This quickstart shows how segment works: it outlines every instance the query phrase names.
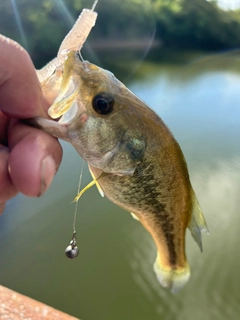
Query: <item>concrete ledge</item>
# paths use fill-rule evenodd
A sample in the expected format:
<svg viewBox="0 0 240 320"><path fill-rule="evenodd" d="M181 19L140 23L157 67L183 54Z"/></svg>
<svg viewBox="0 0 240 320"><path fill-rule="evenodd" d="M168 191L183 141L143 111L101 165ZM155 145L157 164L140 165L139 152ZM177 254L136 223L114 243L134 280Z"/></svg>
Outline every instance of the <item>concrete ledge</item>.
<svg viewBox="0 0 240 320"><path fill-rule="evenodd" d="M64 320L80 320L76 318L55 309L35 300L11 290L5 287L0 286L0 319L3 320Z"/></svg>

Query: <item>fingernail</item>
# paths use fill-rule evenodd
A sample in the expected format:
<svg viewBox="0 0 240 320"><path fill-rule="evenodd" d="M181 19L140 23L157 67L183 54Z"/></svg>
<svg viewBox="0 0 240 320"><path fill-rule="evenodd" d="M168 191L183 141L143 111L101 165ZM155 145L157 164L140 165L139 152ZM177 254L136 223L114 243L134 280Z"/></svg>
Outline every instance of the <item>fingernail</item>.
<svg viewBox="0 0 240 320"><path fill-rule="evenodd" d="M52 181L56 171L56 165L54 160L51 156L47 156L42 162L41 175L41 181L40 192L39 197L46 192L46 191L49 187Z"/></svg>

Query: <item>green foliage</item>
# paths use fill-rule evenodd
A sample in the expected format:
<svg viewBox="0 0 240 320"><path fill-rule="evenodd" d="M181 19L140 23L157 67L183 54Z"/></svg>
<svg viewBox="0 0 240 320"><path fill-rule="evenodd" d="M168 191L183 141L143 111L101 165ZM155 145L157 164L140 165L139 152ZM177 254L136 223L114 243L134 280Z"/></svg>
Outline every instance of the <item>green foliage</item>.
<svg viewBox="0 0 240 320"><path fill-rule="evenodd" d="M216 1L196 0L163 0L159 1L152 1L155 9L158 26L158 37L161 37L167 45L182 47L186 47L204 49L213 49L232 48L240 45L240 41L239 35L240 29L240 16L233 11L224 11L217 7Z"/></svg>
<svg viewBox="0 0 240 320"><path fill-rule="evenodd" d="M240 46L240 10L232 11L223 11L217 6L216 1L198 0L99 0L97 7L98 17L97 24L90 36L93 43L104 41L118 41L138 39L143 39L151 36L156 25L157 28L156 39L161 41L165 47L208 49L228 49ZM12 5L15 1L19 15L27 40L27 47L37 66L41 66L55 56L60 43L72 25L82 8L91 8L93 0L6 0L0 0L0 32L18 41L26 46L21 36Z"/></svg>
<svg viewBox="0 0 240 320"><path fill-rule="evenodd" d="M59 45L69 29L64 23L60 13L57 11L53 1L49 0L17 0L16 3L17 9L21 20L22 26L27 38L27 48L34 60L38 62L38 65L43 65L48 60L52 59L56 54L57 49ZM1 15L0 22L0 32L5 35L10 37L19 42L24 46L25 44L20 36L19 27L16 23L16 19L10 0L2 0L0 6L0 11Z"/></svg>

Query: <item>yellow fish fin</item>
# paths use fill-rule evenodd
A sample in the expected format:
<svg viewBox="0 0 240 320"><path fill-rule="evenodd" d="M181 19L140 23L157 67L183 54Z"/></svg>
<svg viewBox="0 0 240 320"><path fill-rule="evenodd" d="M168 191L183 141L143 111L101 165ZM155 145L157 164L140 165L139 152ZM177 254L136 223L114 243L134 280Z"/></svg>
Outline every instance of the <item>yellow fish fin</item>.
<svg viewBox="0 0 240 320"><path fill-rule="evenodd" d="M157 277L159 283L164 287L170 289L172 293L176 293L186 284L189 279L190 275L190 271L188 263L186 261L186 266L181 268L180 267L176 268L174 265L174 267L162 268L159 261L159 257L158 255L154 264L154 270Z"/></svg>
<svg viewBox="0 0 240 320"><path fill-rule="evenodd" d="M96 183L95 183L98 190L101 196L104 197L104 193L99 184L95 176L89 166L89 170L91 175L94 180L96 180Z"/></svg>
<svg viewBox="0 0 240 320"><path fill-rule="evenodd" d="M193 207L191 219L189 223L188 227L191 232L192 236L197 243L202 253L202 241L201 234L204 230L205 231L209 234L209 233L206 222L200 207L197 199L194 193L194 191L192 191L192 197Z"/></svg>
<svg viewBox="0 0 240 320"><path fill-rule="evenodd" d="M85 192L86 191L90 188L97 183L97 180L96 179L92 180L86 187L84 187L74 199L73 202L77 202L79 199Z"/></svg>
<svg viewBox="0 0 240 320"><path fill-rule="evenodd" d="M140 220L138 218L134 213L130 212L133 218L134 219L138 221Z"/></svg>

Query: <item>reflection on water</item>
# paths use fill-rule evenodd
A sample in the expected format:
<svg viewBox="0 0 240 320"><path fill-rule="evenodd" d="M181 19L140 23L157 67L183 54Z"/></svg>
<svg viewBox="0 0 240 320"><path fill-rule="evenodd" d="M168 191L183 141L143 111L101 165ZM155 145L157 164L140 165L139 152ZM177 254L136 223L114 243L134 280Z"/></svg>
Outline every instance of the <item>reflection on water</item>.
<svg viewBox="0 0 240 320"><path fill-rule="evenodd" d="M239 95L240 79L238 54L234 53L234 59L227 55L196 59L193 63L170 65L159 65L146 62L137 70L139 77L128 84L130 88L157 111L173 132L180 144L186 157L193 185L209 226L210 235L203 235L203 254L187 232L187 254L192 273L189 283L179 294L173 295L158 285L152 268L156 252L154 243L143 227L126 212L100 197L96 189L92 188L81 198L77 223L79 254L78 260L70 261L64 257L64 250L71 238L74 205L70 204L77 190L80 161L79 157L71 147L64 142L64 161L49 192L40 199L29 199L19 196L8 204L5 214L0 218L0 248L1 256L0 283L83 319L122 320L142 319L187 320L238 319L240 311L239 271L240 267L239 243L240 171L240 151L239 144L240 128ZM85 169L83 186L91 179Z"/></svg>

